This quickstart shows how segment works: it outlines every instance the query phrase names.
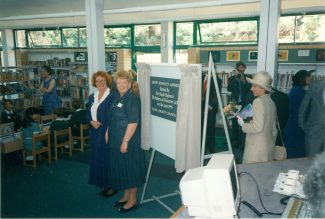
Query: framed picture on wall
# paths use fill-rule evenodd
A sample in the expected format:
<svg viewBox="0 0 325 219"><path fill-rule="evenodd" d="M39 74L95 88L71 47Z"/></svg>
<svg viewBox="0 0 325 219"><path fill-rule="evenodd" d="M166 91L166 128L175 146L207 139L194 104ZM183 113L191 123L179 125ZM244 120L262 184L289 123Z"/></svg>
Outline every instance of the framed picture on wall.
<svg viewBox="0 0 325 219"><path fill-rule="evenodd" d="M75 52L75 61L87 61L87 52Z"/></svg>
<svg viewBox="0 0 325 219"><path fill-rule="evenodd" d="M325 49L319 49L317 50L316 51L316 61L325 61Z"/></svg>
<svg viewBox="0 0 325 219"><path fill-rule="evenodd" d="M279 50L278 53L278 61L288 61L288 57L289 51L287 50Z"/></svg>
<svg viewBox="0 0 325 219"><path fill-rule="evenodd" d="M226 58L226 61L240 61L240 51L227 51L226 56L227 54Z"/></svg>
<svg viewBox="0 0 325 219"><path fill-rule="evenodd" d="M248 60L249 61L257 61L258 57L258 51L249 51Z"/></svg>

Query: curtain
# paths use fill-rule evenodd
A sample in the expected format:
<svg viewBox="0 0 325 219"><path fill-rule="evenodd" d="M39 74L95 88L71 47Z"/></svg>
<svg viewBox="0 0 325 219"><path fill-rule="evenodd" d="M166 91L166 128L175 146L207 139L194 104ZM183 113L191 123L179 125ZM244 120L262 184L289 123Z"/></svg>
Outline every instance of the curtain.
<svg viewBox="0 0 325 219"><path fill-rule="evenodd" d="M151 69L149 64L143 63L136 63L138 72L137 78L138 77L139 88L141 101L141 145L142 149L147 150L151 149L150 148L150 79Z"/></svg>
<svg viewBox="0 0 325 219"><path fill-rule="evenodd" d="M201 119L201 68L196 65L184 65L178 65L181 72L180 86L179 88L176 125L176 155L175 162L176 172L182 172L189 169L200 166L200 157Z"/></svg>

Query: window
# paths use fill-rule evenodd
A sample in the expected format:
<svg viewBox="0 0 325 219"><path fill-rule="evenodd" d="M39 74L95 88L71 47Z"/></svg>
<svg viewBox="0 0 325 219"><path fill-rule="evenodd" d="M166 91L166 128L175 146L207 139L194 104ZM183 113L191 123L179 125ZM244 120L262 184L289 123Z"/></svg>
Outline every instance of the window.
<svg viewBox="0 0 325 219"><path fill-rule="evenodd" d="M131 44L131 27L111 27L109 28L105 28L105 45L108 46L130 46Z"/></svg>
<svg viewBox="0 0 325 219"><path fill-rule="evenodd" d="M178 64L187 64L188 62L188 50L186 49L178 49L177 51L176 49L175 58L175 62Z"/></svg>
<svg viewBox="0 0 325 219"><path fill-rule="evenodd" d="M62 29L62 37L63 47L78 47L78 28L66 28Z"/></svg>
<svg viewBox="0 0 325 219"><path fill-rule="evenodd" d="M18 30L16 31L15 32L16 42L16 46L20 48L25 48L26 46L26 39L25 30Z"/></svg>
<svg viewBox="0 0 325 219"><path fill-rule="evenodd" d="M279 25L279 43L300 43L321 42L325 42L325 14L319 14L317 15L306 15L288 16L284 16L280 18Z"/></svg>
<svg viewBox="0 0 325 219"><path fill-rule="evenodd" d="M257 34L258 30L257 25L257 20L250 20L246 21L240 20L242 21L218 22L202 22L198 24L198 39L200 39L197 44L225 43L257 43Z"/></svg>
<svg viewBox="0 0 325 219"><path fill-rule="evenodd" d="M150 25L136 25L134 26L135 36L135 45L138 46L159 46L161 41L161 28L160 24L154 24Z"/></svg>
<svg viewBox="0 0 325 219"><path fill-rule="evenodd" d="M86 28L79 28L79 47L87 47L87 32Z"/></svg>
<svg viewBox="0 0 325 219"><path fill-rule="evenodd" d="M159 53L149 53L137 52L136 54L136 58L137 62L156 63L161 63L161 54Z"/></svg>
<svg viewBox="0 0 325 219"><path fill-rule="evenodd" d="M192 45L193 43L193 22L187 22L185 23L177 23L176 26L176 45Z"/></svg>
<svg viewBox="0 0 325 219"><path fill-rule="evenodd" d="M288 16L284 17L280 17L279 24L279 42L282 43L290 43L294 42L294 29L295 17L293 16Z"/></svg>
<svg viewBox="0 0 325 219"><path fill-rule="evenodd" d="M29 46L32 47L60 47L61 45L61 31L57 29L58 30L36 30L28 31L29 41Z"/></svg>

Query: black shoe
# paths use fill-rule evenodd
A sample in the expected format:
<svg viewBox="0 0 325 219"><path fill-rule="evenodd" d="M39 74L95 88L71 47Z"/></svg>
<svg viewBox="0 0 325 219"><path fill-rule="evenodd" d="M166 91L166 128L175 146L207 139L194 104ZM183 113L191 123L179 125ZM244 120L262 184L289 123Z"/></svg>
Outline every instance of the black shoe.
<svg viewBox="0 0 325 219"><path fill-rule="evenodd" d="M138 206L136 203L135 205L134 205L131 207L127 209L122 206L122 207L117 210L121 213L124 213L129 212L136 209Z"/></svg>
<svg viewBox="0 0 325 219"><path fill-rule="evenodd" d="M120 202L118 201L116 202L115 202L113 206L116 207L120 207L127 203L127 201Z"/></svg>
<svg viewBox="0 0 325 219"><path fill-rule="evenodd" d="M110 189L108 190L102 194L103 199L104 198L108 198L114 195L119 191L117 190L113 190L113 192L109 193Z"/></svg>

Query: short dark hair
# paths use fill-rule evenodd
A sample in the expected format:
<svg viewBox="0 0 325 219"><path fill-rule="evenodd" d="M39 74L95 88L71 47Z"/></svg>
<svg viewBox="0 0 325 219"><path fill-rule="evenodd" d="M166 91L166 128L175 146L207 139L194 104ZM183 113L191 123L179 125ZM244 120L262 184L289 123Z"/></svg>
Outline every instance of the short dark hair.
<svg viewBox="0 0 325 219"><path fill-rule="evenodd" d="M11 103L13 106L13 101L9 99L4 99L3 101L3 105L4 107L7 103Z"/></svg>
<svg viewBox="0 0 325 219"><path fill-rule="evenodd" d="M41 67L43 68L42 69L49 73L49 75L52 75L52 70L50 66L49 65L45 65Z"/></svg>
<svg viewBox="0 0 325 219"><path fill-rule="evenodd" d="M53 114L55 114L59 117L62 117L64 114L64 110L61 108L56 108L58 109L54 109Z"/></svg>
<svg viewBox="0 0 325 219"><path fill-rule="evenodd" d="M239 66L243 66L246 70L246 66L244 62L240 61L236 63L236 70Z"/></svg>
<svg viewBox="0 0 325 219"><path fill-rule="evenodd" d="M302 86L306 85L306 77L308 77L312 75L310 74L314 71L300 70L292 77L292 85L295 86Z"/></svg>

